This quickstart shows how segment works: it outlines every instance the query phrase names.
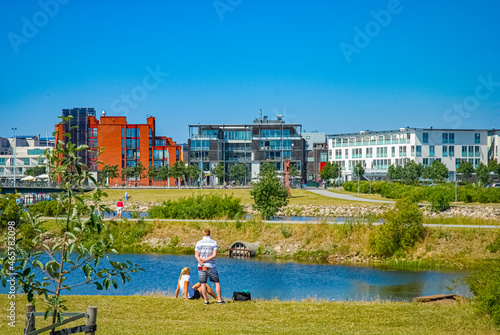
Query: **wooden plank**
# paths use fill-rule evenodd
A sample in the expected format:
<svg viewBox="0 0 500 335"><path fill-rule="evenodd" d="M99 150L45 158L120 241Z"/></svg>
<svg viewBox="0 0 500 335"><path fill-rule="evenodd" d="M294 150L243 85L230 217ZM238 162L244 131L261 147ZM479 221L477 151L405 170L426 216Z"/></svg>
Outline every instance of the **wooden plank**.
<svg viewBox="0 0 500 335"><path fill-rule="evenodd" d="M35 335L40 334L46 331L51 330L63 325L74 321L87 316L87 314L85 313L79 313L79 314L73 317L63 320L63 322L54 324L32 332L27 333L26 335Z"/></svg>
<svg viewBox="0 0 500 335"><path fill-rule="evenodd" d="M35 330L35 317L34 313L35 309L33 305L29 303L26 306L26 317L25 328L25 332L30 332Z"/></svg>
<svg viewBox="0 0 500 335"><path fill-rule="evenodd" d="M416 302L428 302L433 301L446 299L450 299L455 300L457 296L456 294L436 294L438 295L433 295L427 296L417 297L413 299Z"/></svg>
<svg viewBox="0 0 500 335"><path fill-rule="evenodd" d="M96 324L97 311L97 307L92 306L88 306L87 311L87 320L86 325L89 326L95 326ZM86 332L85 335L95 335L95 331L91 331L93 332Z"/></svg>

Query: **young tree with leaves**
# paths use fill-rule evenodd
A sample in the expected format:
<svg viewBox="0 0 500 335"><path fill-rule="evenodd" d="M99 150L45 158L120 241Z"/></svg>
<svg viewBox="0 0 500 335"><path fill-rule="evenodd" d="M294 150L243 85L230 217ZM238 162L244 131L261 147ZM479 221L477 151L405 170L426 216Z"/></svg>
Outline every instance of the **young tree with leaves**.
<svg viewBox="0 0 500 335"><path fill-rule="evenodd" d="M119 177L118 176L118 165L109 165L105 164L101 170L99 172L100 182L106 181L105 182L107 183L108 178L110 179Z"/></svg>
<svg viewBox="0 0 500 335"><path fill-rule="evenodd" d="M217 165L212 168L212 173L218 180L219 185L221 185L224 183L225 175L225 171L224 164L221 162L220 161Z"/></svg>
<svg viewBox="0 0 500 335"><path fill-rule="evenodd" d="M418 164L414 161L412 160L404 166L403 170L403 174L402 178L406 184L413 184L417 183L422 174L423 167L422 164Z"/></svg>
<svg viewBox="0 0 500 335"><path fill-rule="evenodd" d="M230 177L238 182L238 184L242 184L245 177L249 177L248 176L249 171L247 165L242 163L238 163L233 165L229 168L229 175Z"/></svg>
<svg viewBox="0 0 500 335"><path fill-rule="evenodd" d="M27 176L31 176L35 177L46 173L46 167L44 166L35 166L33 167L27 168L24 173Z"/></svg>
<svg viewBox="0 0 500 335"><path fill-rule="evenodd" d="M182 161L178 161L174 163L174 164L170 169L170 175L178 180L178 188L180 189L181 180L186 174L186 170L185 163Z"/></svg>
<svg viewBox="0 0 500 335"><path fill-rule="evenodd" d="M473 165L468 161L462 161L459 165L456 171L457 173L462 175L463 178L470 180L475 170L474 169Z"/></svg>
<svg viewBox="0 0 500 335"><path fill-rule="evenodd" d="M335 162L333 163L327 162L323 167L323 168L320 172L320 177L327 182L332 179L336 179L340 177L340 173L341 169L339 164Z"/></svg>
<svg viewBox="0 0 500 335"><path fill-rule="evenodd" d="M482 163L480 163L480 164L476 169L475 171L478 179L481 184L484 185L488 184L490 181L490 172L487 166Z"/></svg>
<svg viewBox="0 0 500 335"><path fill-rule="evenodd" d="M288 204L289 196L288 190L280 181L275 170L265 166L260 172L259 177L259 181L254 183L251 191L250 192L251 196L255 203L252 207L256 210L259 211L264 219L268 219L275 215L280 209Z"/></svg>
<svg viewBox="0 0 500 335"><path fill-rule="evenodd" d="M52 180L60 180L62 192L52 195L63 210L64 216L56 218L57 229L53 231L55 243L49 245L41 238L43 230L43 221L24 212L22 225L16 232L15 253L17 257L13 262L7 255L3 260L0 274L4 287L8 276L14 275L26 295L29 302L34 303L38 299L46 304L45 317L52 315L52 324L63 321L63 311L67 310L62 294L75 287L88 284L95 285L98 290L107 289L112 286L117 288L118 284L115 278L120 278L124 284L131 279L129 274L143 270L138 266L128 262L111 261L107 255L116 251L113 247L113 238L102 218L104 212L111 212L101 201L101 197L106 195L76 154L88 147L84 145L76 147L72 142L58 141L54 150L46 150L45 155ZM90 204L84 202L82 185L89 179L98 185L90 198ZM66 280L70 278L78 278L77 272L83 273L84 277L82 281L71 284ZM107 258L111 267L101 264L100 261ZM64 122L70 119L62 117ZM81 215L82 209L85 215Z"/></svg>
<svg viewBox="0 0 500 335"><path fill-rule="evenodd" d="M186 170L186 175L188 176L190 184L193 186L193 182L196 178L200 178L200 173L201 175L202 171L197 164L190 164ZM200 187L201 185L201 179L200 181Z"/></svg>

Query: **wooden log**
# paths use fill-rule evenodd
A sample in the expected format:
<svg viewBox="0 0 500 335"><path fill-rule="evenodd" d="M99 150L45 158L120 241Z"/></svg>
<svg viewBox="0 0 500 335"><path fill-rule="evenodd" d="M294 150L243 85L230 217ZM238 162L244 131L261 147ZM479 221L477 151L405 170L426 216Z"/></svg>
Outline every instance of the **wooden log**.
<svg viewBox="0 0 500 335"><path fill-rule="evenodd" d="M31 313L35 313L35 309L33 305L29 303L26 306L26 321L25 323L26 333L33 331L35 331L35 315Z"/></svg>
<svg viewBox="0 0 500 335"><path fill-rule="evenodd" d="M88 306L87 311L87 317L86 326L96 326L97 308L97 307L92 306ZM85 335L95 335L95 331L91 331L93 332L86 332Z"/></svg>

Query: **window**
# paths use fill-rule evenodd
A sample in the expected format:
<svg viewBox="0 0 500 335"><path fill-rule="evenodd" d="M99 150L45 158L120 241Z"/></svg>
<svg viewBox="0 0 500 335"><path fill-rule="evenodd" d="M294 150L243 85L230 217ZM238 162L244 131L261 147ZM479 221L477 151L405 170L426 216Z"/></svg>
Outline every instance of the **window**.
<svg viewBox="0 0 500 335"><path fill-rule="evenodd" d="M468 154L469 152L468 156L470 157L473 157L474 155L474 146L469 146L468 149Z"/></svg>
<svg viewBox="0 0 500 335"><path fill-rule="evenodd" d="M224 139L231 140L247 140L252 139L252 136L251 131L225 131L224 134Z"/></svg>
<svg viewBox="0 0 500 335"><path fill-rule="evenodd" d="M217 129L204 129L206 130L202 130L202 137L207 138L213 138L213 137L217 138Z"/></svg>
<svg viewBox="0 0 500 335"><path fill-rule="evenodd" d="M475 146L475 157L480 157L480 146Z"/></svg>
<svg viewBox="0 0 500 335"><path fill-rule="evenodd" d="M419 145L417 145L416 148L416 155L417 157L421 157L422 153L422 147Z"/></svg>
<svg viewBox="0 0 500 335"><path fill-rule="evenodd" d="M279 129L268 129L264 130L261 130L261 137L281 137L281 130Z"/></svg>
<svg viewBox="0 0 500 335"><path fill-rule="evenodd" d="M32 155L38 155L36 156L42 155L44 154L44 150L40 149L28 149L27 152L27 154L31 156Z"/></svg>
<svg viewBox="0 0 500 335"><path fill-rule="evenodd" d="M400 146L399 149L399 156L402 157L406 156L407 150L406 146Z"/></svg>
<svg viewBox="0 0 500 335"><path fill-rule="evenodd" d="M435 146L431 145L430 147L429 145L429 155L430 157L434 157L435 155Z"/></svg>
<svg viewBox="0 0 500 335"><path fill-rule="evenodd" d="M122 128L122 137L125 137L125 128Z"/></svg>
<svg viewBox="0 0 500 335"><path fill-rule="evenodd" d="M461 159L459 158L458 157L455 161L455 168L458 169L458 168L461 163Z"/></svg>
<svg viewBox="0 0 500 335"><path fill-rule="evenodd" d="M88 128L88 137L97 137L97 128Z"/></svg>
<svg viewBox="0 0 500 335"><path fill-rule="evenodd" d="M480 133L475 133L474 140L475 138L475 144L480 144Z"/></svg>
<svg viewBox="0 0 500 335"><path fill-rule="evenodd" d="M467 157L467 146L462 146L462 157Z"/></svg>
<svg viewBox="0 0 500 335"><path fill-rule="evenodd" d="M411 146L411 156L415 156L415 146Z"/></svg>
<svg viewBox="0 0 500 335"><path fill-rule="evenodd" d="M448 150L449 152L449 157L454 157L454 146L449 146Z"/></svg>
<svg viewBox="0 0 500 335"><path fill-rule="evenodd" d="M327 153L320 153L320 162L327 162Z"/></svg>
<svg viewBox="0 0 500 335"><path fill-rule="evenodd" d="M137 130L139 129L135 128L127 128L126 133L126 137L129 138L134 137L138 137L137 134Z"/></svg>
<svg viewBox="0 0 500 335"><path fill-rule="evenodd" d="M347 159L349 157L348 153L348 149L345 149L345 158Z"/></svg>
<svg viewBox="0 0 500 335"><path fill-rule="evenodd" d="M392 147L391 152L392 157L395 157L395 147Z"/></svg>
<svg viewBox="0 0 500 335"><path fill-rule="evenodd" d="M23 162L23 165L30 165L30 158L20 158L21 162Z"/></svg>
<svg viewBox="0 0 500 335"><path fill-rule="evenodd" d="M192 140L191 143L191 150L209 150L209 141L207 140Z"/></svg>
<svg viewBox="0 0 500 335"><path fill-rule="evenodd" d="M423 133L423 138L422 142L424 143L428 143L428 133Z"/></svg>
<svg viewBox="0 0 500 335"><path fill-rule="evenodd" d="M426 166L429 164L429 159L427 158L423 158L423 165Z"/></svg>
<svg viewBox="0 0 500 335"><path fill-rule="evenodd" d="M454 142L454 133L449 133L448 136L448 143L453 144Z"/></svg>
<svg viewBox="0 0 500 335"><path fill-rule="evenodd" d="M155 142L155 146L165 146L165 140L163 139L156 139Z"/></svg>
<svg viewBox="0 0 500 335"><path fill-rule="evenodd" d="M342 149L339 149L335 150L335 159L341 159L342 157Z"/></svg>
<svg viewBox="0 0 500 335"><path fill-rule="evenodd" d="M448 133L442 133L442 142L443 144L448 143Z"/></svg>
<svg viewBox="0 0 500 335"><path fill-rule="evenodd" d="M372 158L373 154L373 148L366 148L366 158Z"/></svg>
<svg viewBox="0 0 500 335"><path fill-rule="evenodd" d="M480 159L475 159L474 166L476 169L480 164Z"/></svg>
<svg viewBox="0 0 500 335"><path fill-rule="evenodd" d="M448 146L442 146L442 155L443 157L447 157L448 155Z"/></svg>

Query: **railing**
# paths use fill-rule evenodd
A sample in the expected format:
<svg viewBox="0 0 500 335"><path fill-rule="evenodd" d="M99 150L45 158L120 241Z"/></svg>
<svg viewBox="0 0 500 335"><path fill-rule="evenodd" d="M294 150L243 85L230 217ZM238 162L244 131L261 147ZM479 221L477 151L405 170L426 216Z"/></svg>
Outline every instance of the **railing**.
<svg viewBox="0 0 500 335"><path fill-rule="evenodd" d="M26 318L24 334L27 335L35 335L50 331L51 331L50 335L61 335L79 333L85 332L85 335L95 335L97 327L96 323L97 311L97 307L89 306L86 312L80 313L63 313L63 317L69 317L60 322L56 323L37 330L35 326L35 316L44 316L45 312L35 312L35 308L30 304L26 304ZM86 318L86 325L77 326L75 327L62 329L55 331L54 329L74 321L81 319L82 318Z"/></svg>

